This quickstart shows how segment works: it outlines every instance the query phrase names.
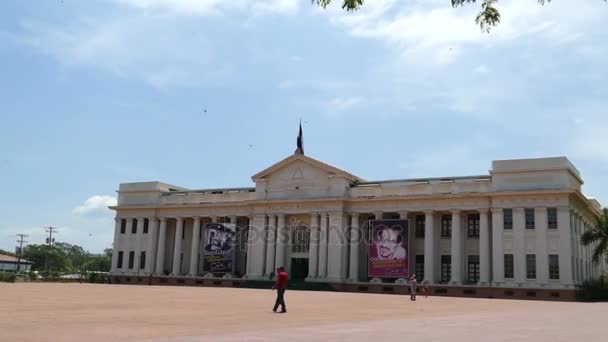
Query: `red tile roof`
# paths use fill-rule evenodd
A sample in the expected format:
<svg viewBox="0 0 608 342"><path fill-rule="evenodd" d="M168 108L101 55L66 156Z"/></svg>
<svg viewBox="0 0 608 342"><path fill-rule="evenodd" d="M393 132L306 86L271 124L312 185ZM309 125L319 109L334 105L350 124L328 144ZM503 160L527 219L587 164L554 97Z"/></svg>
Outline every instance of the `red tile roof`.
<svg viewBox="0 0 608 342"><path fill-rule="evenodd" d="M0 255L0 262L13 263L17 263L18 259L17 257L1 254ZM24 259L22 259L21 262L24 263L32 263Z"/></svg>

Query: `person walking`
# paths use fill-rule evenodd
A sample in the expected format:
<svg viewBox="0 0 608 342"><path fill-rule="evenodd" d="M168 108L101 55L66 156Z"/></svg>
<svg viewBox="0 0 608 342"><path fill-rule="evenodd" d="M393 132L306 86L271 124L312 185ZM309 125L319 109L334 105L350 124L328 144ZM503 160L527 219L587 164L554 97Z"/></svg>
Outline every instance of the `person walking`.
<svg viewBox="0 0 608 342"><path fill-rule="evenodd" d="M280 313L287 313L284 297L285 292L287 285L288 278L288 274L282 266L277 269L276 275L277 274L276 282L272 289L277 289L277 296L273 310L275 312L277 312L278 307L281 306L281 310Z"/></svg>
<svg viewBox="0 0 608 342"><path fill-rule="evenodd" d="M415 274L414 274L410 277L409 282L409 284L411 297L410 299L415 302L416 298L417 282Z"/></svg>

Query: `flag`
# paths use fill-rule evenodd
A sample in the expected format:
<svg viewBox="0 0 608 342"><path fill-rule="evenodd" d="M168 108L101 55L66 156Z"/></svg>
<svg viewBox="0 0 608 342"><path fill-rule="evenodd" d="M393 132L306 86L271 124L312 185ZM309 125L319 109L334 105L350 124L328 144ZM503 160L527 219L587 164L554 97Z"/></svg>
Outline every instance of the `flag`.
<svg viewBox="0 0 608 342"><path fill-rule="evenodd" d="M301 123L301 119L300 121L299 128L299 133L297 139L297 150L299 153L304 154L303 139L303 135Z"/></svg>

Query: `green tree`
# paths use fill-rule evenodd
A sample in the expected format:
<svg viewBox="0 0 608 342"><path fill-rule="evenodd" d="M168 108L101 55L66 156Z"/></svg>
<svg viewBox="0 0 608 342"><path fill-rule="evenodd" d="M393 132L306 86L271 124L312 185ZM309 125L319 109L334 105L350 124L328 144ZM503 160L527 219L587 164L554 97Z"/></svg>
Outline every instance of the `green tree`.
<svg viewBox="0 0 608 342"><path fill-rule="evenodd" d="M1 249L0 250L0 254L5 255L14 256L16 255L12 252Z"/></svg>
<svg viewBox="0 0 608 342"><path fill-rule="evenodd" d="M64 251L60 248L54 245L50 246L46 244L32 244L24 247L23 258L29 261L33 262L32 269L37 271L62 272L67 272L72 270L71 264Z"/></svg>
<svg viewBox="0 0 608 342"><path fill-rule="evenodd" d="M604 208L601 216L597 217L594 224L591 229L582 234L581 239L582 244L587 245L594 244L593 256L592 258L594 262L598 262L602 257L608 257L608 208Z"/></svg>
<svg viewBox="0 0 608 342"><path fill-rule="evenodd" d="M467 4L477 3L481 3L481 9L475 20L483 32L489 32L491 28L499 24L500 22L501 16L496 6L497 0L451 0L452 7L456 7L463 6ZM363 5L365 0L342 0L342 8L348 11L358 10ZM324 8L328 6L333 0L311 0L315 3ZM536 0L541 6L552 1L550 0ZM602 1L607 2L608 0L604 0Z"/></svg>

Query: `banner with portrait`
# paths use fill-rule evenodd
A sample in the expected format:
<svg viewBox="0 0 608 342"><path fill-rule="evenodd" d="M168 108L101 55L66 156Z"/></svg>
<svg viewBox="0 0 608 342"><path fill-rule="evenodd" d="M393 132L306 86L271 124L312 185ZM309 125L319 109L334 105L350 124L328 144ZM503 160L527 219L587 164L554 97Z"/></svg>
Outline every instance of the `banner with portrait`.
<svg viewBox="0 0 608 342"><path fill-rule="evenodd" d="M236 233L236 225L233 223L211 223L206 225L203 256L203 271L214 273L232 273L234 268Z"/></svg>
<svg viewBox="0 0 608 342"><path fill-rule="evenodd" d="M409 249L409 220L395 219L393 220L370 220L369 225L370 239L368 259L368 276L372 278L407 278L409 275L409 259L408 255Z"/></svg>

